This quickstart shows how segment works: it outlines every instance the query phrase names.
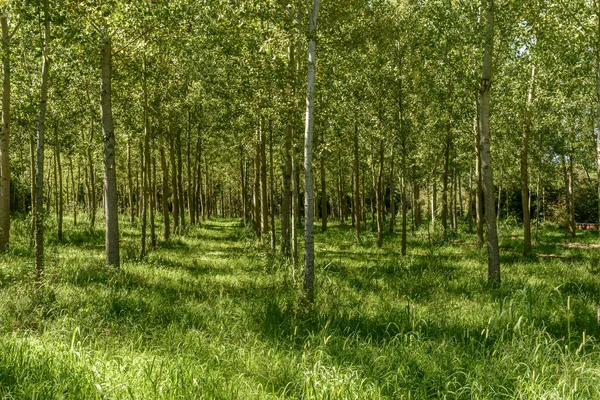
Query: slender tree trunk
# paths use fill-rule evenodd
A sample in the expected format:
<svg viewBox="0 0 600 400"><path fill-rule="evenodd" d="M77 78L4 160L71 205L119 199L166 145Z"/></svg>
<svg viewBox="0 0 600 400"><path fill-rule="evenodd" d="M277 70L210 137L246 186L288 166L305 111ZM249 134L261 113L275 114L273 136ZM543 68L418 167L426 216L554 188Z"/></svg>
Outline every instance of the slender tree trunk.
<svg viewBox="0 0 600 400"><path fill-rule="evenodd" d="M31 203L32 217L33 217L35 207L36 185L36 144L34 136L30 136L30 178L31 176L30 185L30 199Z"/></svg>
<svg viewBox="0 0 600 400"><path fill-rule="evenodd" d="M205 213L205 206L203 185L202 168L202 139L201 132L199 126L197 149L198 147L197 158L197 192L198 190L197 196L199 203L200 210L199 211L199 219L204 219ZM246 162L244 157L240 157L242 158L244 163ZM247 168L246 170L246 179L247 177ZM247 189L244 194L247 195ZM245 186L247 188L247 182ZM246 218L245 220L245 226L246 224Z"/></svg>
<svg viewBox="0 0 600 400"><path fill-rule="evenodd" d="M119 235L117 201L116 163L115 160L115 137L113 128L111 96L112 62L112 51L111 40L105 37L101 54L102 55L101 70L102 75L101 92L101 110L102 130L104 146L104 188L106 231L105 235L106 257L106 264L118 267L120 263L119 246Z"/></svg>
<svg viewBox="0 0 600 400"><path fill-rule="evenodd" d="M414 209L415 229L419 229L421 225L421 215L422 213L421 208L420 191L420 187L418 183L414 181L413 188L413 196L414 200L413 205Z"/></svg>
<svg viewBox="0 0 600 400"><path fill-rule="evenodd" d="M247 172L245 170L245 164L246 162L244 156L243 148L240 148L240 177L241 191L242 213L243 224L245 228L247 225L247 198L246 178L245 176Z"/></svg>
<svg viewBox="0 0 600 400"><path fill-rule="evenodd" d="M294 143L292 145L291 161L292 167L292 201L291 208L292 206L291 236L293 275L298 266L298 231L300 215L300 199L299 176L299 167L297 164L297 158L295 154ZM292 138L295 138L295 128L292 128Z"/></svg>
<svg viewBox="0 0 600 400"><path fill-rule="evenodd" d="M44 268L44 225L43 192L44 160L44 140L45 120L47 104L47 97L49 73L49 64L48 55L49 51L50 29L49 0L43 0L44 22L44 46L42 58L42 73L40 101L37 128L37 163L36 176L35 199L34 221L35 269L36 279L41 279Z"/></svg>
<svg viewBox="0 0 600 400"><path fill-rule="evenodd" d="M55 125L55 138L56 142L55 148L56 154L57 176L58 174L57 191L58 196L57 201L57 216L58 214L57 223L57 232L58 240L62 242L63 236L63 216L64 208L63 185L63 171L61 163L60 147L58 138L57 129Z"/></svg>
<svg viewBox="0 0 600 400"><path fill-rule="evenodd" d="M148 173L147 175L148 166L147 165L148 161L146 157L146 147L147 127L144 128L144 137L143 142L140 142L139 150L140 154L140 168L142 189L141 192L141 227L140 250L139 259L142 260L146 257L146 244L148 205Z"/></svg>
<svg viewBox="0 0 600 400"><path fill-rule="evenodd" d="M292 191L291 187L292 175L292 142L293 128L291 124L292 113L290 113L288 124L286 128L284 151L283 184L281 219L281 253L283 257L289 257L291 254L291 228L290 224L291 220L291 209ZM293 49L289 51L293 53Z"/></svg>
<svg viewBox="0 0 600 400"><path fill-rule="evenodd" d="M570 154L567 168L568 186L568 192L569 212L569 231L572 239L576 237L575 215L574 194L573 160L573 154Z"/></svg>
<svg viewBox="0 0 600 400"><path fill-rule="evenodd" d="M149 208L150 214L149 218L150 220L151 242L151 249L155 251L157 242L156 237L155 217L156 203L156 163L155 154L152 150L152 155L148 154L148 175L151 181L150 186L150 194L149 198L150 204Z"/></svg>
<svg viewBox="0 0 600 400"><path fill-rule="evenodd" d="M285 136L284 153L282 187L283 185L281 219L281 253L283 257L289 257L291 254L291 225L291 217L292 191L291 187L292 175L292 161L293 155L292 151L294 110L295 87L294 83L295 77L295 46L291 38L288 48L288 61L289 77L288 94L290 98L286 131Z"/></svg>
<svg viewBox="0 0 600 400"><path fill-rule="evenodd" d="M72 159L70 156L69 161L71 174L73 193L72 192L73 200L72 198L73 204L73 223L76 227L77 223L78 200L79 189L80 173L80 167L78 164L77 179L75 180L73 167L72 164Z"/></svg>
<svg viewBox="0 0 600 400"><path fill-rule="evenodd" d="M472 168L473 167L469 166L469 181L468 204L467 214L468 226L468 232L471 233L473 232L473 183Z"/></svg>
<svg viewBox="0 0 600 400"><path fill-rule="evenodd" d="M390 217L389 232L393 234L395 230L396 216L395 191L394 181L395 183L395 165L394 160L395 156L394 145L392 148L391 160L390 173Z"/></svg>
<svg viewBox="0 0 600 400"><path fill-rule="evenodd" d="M188 194L187 201L190 224L194 225L196 223L194 210L193 199L194 199L192 187L193 177L192 178L191 159L191 114L188 109L188 118L187 141L187 152L186 156L187 160L186 166L187 170L187 192Z"/></svg>
<svg viewBox="0 0 600 400"><path fill-rule="evenodd" d="M255 232L258 238L262 241L261 230L261 219L260 196L260 146L257 140L256 147L256 153L254 159L254 171L253 200L253 224ZM208 191L208 184L207 189Z"/></svg>
<svg viewBox="0 0 600 400"><path fill-rule="evenodd" d="M270 204L270 216L271 220L270 223L271 235L270 239L271 251L275 252L276 248L275 215L275 195L274 174L273 151L273 135L272 124L269 120L269 159L270 157L269 178Z"/></svg>
<svg viewBox="0 0 600 400"><path fill-rule="evenodd" d="M326 186L325 163L325 155L322 153L320 161L320 166L321 200L321 228L322 232L327 232L327 195Z"/></svg>
<svg viewBox="0 0 600 400"><path fill-rule="evenodd" d="M530 196L528 184L529 179L528 172L528 158L529 138L531 130L532 111L534 92L535 66L533 66L532 69L530 86L526 102L524 124L522 139L521 156L521 196L523 216L524 242L524 255L527 255L531 253L531 228L530 217L529 196Z"/></svg>
<svg viewBox="0 0 600 400"><path fill-rule="evenodd" d="M481 157L483 176L483 182L485 197L485 213L487 229L488 259L488 280L492 285L499 286L501 282L499 253L497 231L494 212L493 177L493 171L491 154L490 149L490 133L489 120L490 104L491 69L493 51L494 29L494 7L493 0L487 0L484 57L480 87L480 96L481 112L480 116L481 138Z"/></svg>
<svg viewBox="0 0 600 400"><path fill-rule="evenodd" d="M149 177L150 166L149 153L149 137L148 114L147 88L146 75L146 62L144 58L142 74L143 116L143 125L144 129L143 144L140 144L140 149L141 163L140 167L142 178L142 196L141 241L140 253L139 257L142 261L146 255L146 243L147 221L148 208L150 204L149 197Z"/></svg>
<svg viewBox="0 0 600 400"><path fill-rule="evenodd" d="M168 241L170 238L170 224L169 201L168 203L169 195L169 167L166 159L165 150L164 135L160 131L159 136L160 160L162 173L161 196L163 219L163 235L164 241Z"/></svg>
<svg viewBox="0 0 600 400"><path fill-rule="evenodd" d="M314 110L314 86L316 54L316 29L319 0L314 0L311 18L308 31L309 43L308 70L306 106L305 141L304 156L305 178L305 237L304 252L305 256L304 267L304 289L307 299L311 304L314 300L314 282L315 278L314 271L314 247L313 224L314 213L313 208L312 165L313 124L314 124L313 114Z"/></svg>
<svg viewBox="0 0 600 400"><path fill-rule="evenodd" d="M383 194L383 184L382 180L383 176L384 158L384 145L383 140L380 139L379 144L379 149L378 153L379 163L378 170L375 183L375 199L376 201L375 208L376 206L377 230L378 237L377 242L377 247L381 248L383 244L383 207L384 209L383 201L384 203Z"/></svg>
<svg viewBox="0 0 600 400"><path fill-rule="evenodd" d="M446 141L444 149L444 162L442 176L442 209L441 213L442 227L442 233L443 239L445 242L447 238L448 222L448 184L450 148L451 142L450 133L448 133L446 137Z"/></svg>
<svg viewBox="0 0 600 400"><path fill-rule="evenodd" d="M131 139L132 138L128 137L127 144L127 177L128 187L129 209L129 217L130 223L134 223L135 218L134 207L134 191L132 175L131 164Z"/></svg>
<svg viewBox="0 0 600 400"><path fill-rule="evenodd" d="M482 247L484 242L484 227L483 204L483 182L481 156L481 132L478 118L476 116L474 123L475 137L476 141L475 146L475 159L476 181L475 206L476 215L477 237L477 247ZM479 112L479 108L476 101L476 107L477 115Z"/></svg>
<svg viewBox="0 0 600 400"><path fill-rule="evenodd" d="M180 227L180 233L182 233L185 226L185 194L183 188L183 172L182 155L181 134L181 130L177 128L176 141L177 165L177 175L178 195L179 205Z"/></svg>
<svg viewBox="0 0 600 400"><path fill-rule="evenodd" d="M175 154L175 142L173 130L171 123L169 126L169 154L171 167L172 201L172 209L174 226L173 227L173 231L176 235L180 233L179 218L179 213L180 211L179 206L180 204L179 199L179 195L177 173L177 166Z"/></svg>
<svg viewBox="0 0 600 400"><path fill-rule="evenodd" d="M2 64L3 74L2 97L2 125L0 137L0 251L6 250L9 246L10 226L10 156L9 151L10 129L11 118L10 113L11 90L10 71L10 37L6 11L0 15L0 22L2 33Z"/></svg>
<svg viewBox="0 0 600 400"><path fill-rule="evenodd" d="M406 256L407 252L407 204L406 185L406 181L403 172L403 176L401 178L401 214L402 212L401 221L401 252L402 256Z"/></svg>
<svg viewBox="0 0 600 400"><path fill-rule="evenodd" d="M261 237L264 241L269 234L268 203L267 178L266 151L266 142L264 132L264 125L261 117L258 134L258 145L260 161L259 179L260 183L260 215Z"/></svg>
<svg viewBox="0 0 600 400"><path fill-rule="evenodd" d="M360 242L361 223L360 225L361 216L360 186L359 184L360 180L359 160L358 129L358 125L356 121L354 123L353 149L354 155L354 161L353 159L354 166L353 170L354 174L355 186L353 195L354 205L356 215L355 224L355 237L357 242Z"/></svg>

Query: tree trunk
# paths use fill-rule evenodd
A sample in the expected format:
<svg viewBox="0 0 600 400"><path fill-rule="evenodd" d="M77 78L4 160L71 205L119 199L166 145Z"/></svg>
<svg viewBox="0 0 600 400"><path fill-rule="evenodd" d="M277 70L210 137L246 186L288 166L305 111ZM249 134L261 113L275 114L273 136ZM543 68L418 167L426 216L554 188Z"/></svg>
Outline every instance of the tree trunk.
<svg viewBox="0 0 600 400"><path fill-rule="evenodd" d="M246 179L245 174L246 176L245 166L246 162L244 156L243 148L240 148L240 177L241 191L242 213L243 224L245 228L247 225L247 196Z"/></svg>
<svg viewBox="0 0 600 400"><path fill-rule="evenodd" d="M176 140L177 166L177 175L178 195L179 205L180 227L180 233L182 233L185 226L185 194L183 188L183 171L182 156L181 133L181 129L177 129Z"/></svg>
<svg viewBox="0 0 600 400"><path fill-rule="evenodd" d="M485 197L485 213L487 229L488 259L488 279L489 283L495 286L499 286L501 282L499 253L497 231L494 212L493 175L492 159L490 149L490 130L489 123L490 101L491 69L493 51L494 29L494 7L493 0L487 0L484 57L480 87L480 96L481 112L480 116L481 138L481 156L483 176L483 182Z"/></svg>
<svg viewBox="0 0 600 400"><path fill-rule="evenodd" d="M393 234L395 230L396 216L395 191L394 181L395 183L395 165L394 161L395 155L395 150L394 152L395 145L392 148L391 160L390 173L390 217L389 232Z"/></svg>
<svg viewBox="0 0 600 400"><path fill-rule="evenodd" d="M304 252L305 256L304 269L304 289L307 299L311 304L314 300L314 251L313 218L314 218L313 205L312 168L312 155L314 98L313 92L314 88L316 53L316 29L319 0L314 0L308 33L309 41L308 72L306 106L305 141L304 156L305 178L305 237Z"/></svg>
<svg viewBox="0 0 600 400"><path fill-rule="evenodd" d="M477 247L482 247L484 242L484 227L483 204L483 182L481 156L481 132L478 117L475 117L474 121L475 139L476 140L475 147L475 159L476 181L475 206L476 215L477 237ZM476 101L476 111L479 115L479 108Z"/></svg>
<svg viewBox="0 0 600 400"><path fill-rule="evenodd" d="M44 225L43 192L44 160L44 134L49 73L49 62L48 58L50 34L50 21L48 0L43 0L44 22L44 45L42 59L42 73L39 110L37 128L37 163L36 176L35 199L34 224L35 266L35 271L36 279L41 279L44 268Z"/></svg>
<svg viewBox="0 0 600 400"><path fill-rule="evenodd" d="M444 149L444 162L442 176L442 209L441 213L442 227L442 233L443 241L446 241L447 237L448 223L448 186L450 154L451 138L450 133L447 133L445 146Z"/></svg>
<svg viewBox="0 0 600 400"><path fill-rule="evenodd" d="M134 223L135 218L134 207L134 191L132 175L131 164L131 139L132 138L128 137L127 144L127 176L128 188L129 210L129 217L130 223Z"/></svg>
<svg viewBox="0 0 600 400"><path fill-rule="evenodd" d="M188 212L190 224L194 225L196 223L195 218L193 199L194 199L192 187L192 183L194 180L192 176L191 161L191 120L191 114L188 109L188 118L187 141L187 152L186 156L187 160L186 166L187 170L187 192L188 196L187 198Z"/></svg>
<svg viewBox="0 0 600 400"><path fill-rule="evenodd" d="M531 130L532 111L534 91L535 67L534 65L532 69L530 86L525 108L524 125L522 138L521 157L521 196L523 216L524 242L524 255L527 255L531 253L531 228L530 217L529 196L530 196L528 184L529 179L528 172L528 156L529 138Z"/></svg>
<svg viewBox="0 0 600 400"><path fill-rule="evenodd" d="M291 161L292 167L292 202L291 206L292 208L291 235L293 275L298 265L298 231L300 215L300 199L299 176L299 167L297 164L297 158L294 149L294 142L292 145ZM295 136L295 128L292 128L292 141Z"/></svg>
<svg viewBox="0 0 600 400"><path fill-rule="evenodd" d="M573 158L573 154L569 154L569 159L567 172L568 182L568 192L569 212L569 231L572 239L576 238L575 214L574 195L574 186L573 165L574 167Z"/></svg>
<svg viewBox="0 0 600 400"><path fill-rule="evenodd" d="M171 167L172 206L173 222L174 223L173 230L175 234L180 234L179 215L180 210L179 207L180 204L179 199L179 195L177 173L177 166L175 154L175 140L172 126L173 125L169 124L169 155Z"/></svg>
<svg viewBox="0 0 600 400"><path fill-rule="evenodd" d="M148 188L148 176L147 172L148 168L148 161L146 157L146 145L147 129L145 126L144 133L144 137L143 142L140 143L140 168L142 189L141 194L141 238L139 259L142 260L146 257L146 240L147 226L148 204L148 197L149 193Z"/></svg>
<svg viewBox="0 0 600 400"><path fill-rule="evenodd" d="M407 252L407 206L406 185L406 181L403 172L403 176L401 178L401 214L402 212L401 221L401 252L402 256L406 256Z"/></svg>
<svg viewBox="0 0 600 400"><path fill-rule="evenodd" d="M293 128L291 124L292 113L290 113L288 124L286 128L284 151L283 184L281 219L281 253L283 257L289 257L291 253L291 246L290 242L291 236L291 228L290 224L291 218L291 209L292 191L291 187L292 175L292 142ZM293 54L293 49L289 51Z"/></svg>
<svg viewBox="0 0 600 400"><path fill-rule="evenodd" d="M165 148L164 137L162 131L159 134L160 162L161 162L162 177L161 198L163 218L163 235L164 241L168 241L170 239L169 202L168 204L169 192L169 169L166 158L165 152Z"/></svg>
<svg viewBox="0 0 600 400"><path fill-rule="evenodd" d="M31 202L32 218L34 214L36 193L36 144L34 136L30 136L30 174L31 178L30 183L30 200Z"/></svg>
<svg viewBox="0 0 600 400"><path fill-rule="evenodd" d="M258 238L262 240L261 233L261 219L260 196L260 146L257 140L256 147L256 151L254 159L254 165L253 204L253 224L255 232ZM208 180L207 182L207 192L208 190Z"/></svg>
<svg viewBox="0 0 600 400"><path fill-rule="evenodd" d="M378 153L379 163L378 170L375 183L375 191L377 228L377 232L378 236L377 241L377 247L381 249L383 242L383 211L384 205L382 181L383 174L384 160L384 144L382 138L379 141L379 149Z"/></svg>
<svg viewBox="0 0 600 400"><path fill-rule="evenodd" d="M274 175L273 152L273 137L272 124L269 120L269 156L270 160L269 175L269 181L270 203L270 216L271 220L270 227L271 231L270 238L271 251L275 252L276 248L275 225L275 194ZM231 202L230 204L230 210L231 208Z"/></svg>
<svg viewBox="0 0 600 400"><path fill-rule="evenodd" d="M322 232L327 232L327 197L326 186L325 163L325 155L321 154L320 164L321 198L321 228Z"/></svg>
<svg viewBox="0 0 600 400"><path fill-rule="evenodd" d="M151 249L155 251L157 242L156 237L155 216L155 212L157 204L156 192L156 164L155 153L156 152L152 151L152 156L148 155L148 176L151 177L150 192L149 201L150 199L150 214L149 218L150 220L151 242ZM152 174L150 173L150 169L152 169Z"/></svg>
<svg viewBox="0 0 600 400"><path fill-rule="evenodd" d="M149 137L148 114L147 89L146 76L146 63L144 58L142 73L143 117L143 130L144 128L143 145L140 143L140 151L141 163L140 167L142 178L142 203L141 244L139 257L142 261L146 255L146 243L147 221L148 207L150 202L149 199L149 177L150 166L149 153Z"/></svg>
<svg viewBox="0 0 600 400"><path fill-rule="evenodd" d="M63 214L64 208L63 185L63 171L61 163L60 148L56 125L55 127L55 148L56 154L57 176L58 181L57 184L57 192L58 196L57 201L57 236L59 241L62 241L63 237Z"/></svg>
<svg viewBox="0 0 600 400"><path fill-rule="evenodd" d="M261 236L262 240L266 240L267 236L269 235L268 204L267 177L266 152L266 142L264 132L263 133L264 125L261 117L259 125L258 136L258 143L260 167L259 173L260 189L260 216Z"/></svg>
<svg viewBox="0 0 600 400"><path fill-rule="evenodd" d="M104 188L106 231L105 235L106 257L106 264L118 267L120 263L119 246L119 235L117 201L116 163L115 160L115 137L113 128L111 96L112 60L112 48L110 38L105 38L103 44L101 53L102 57L101 70L102 75L101 92L101 110L102 130L104 145Z"/></svg>
<svg viewBox="0 0 600 400"><path fill-rule="evenodd" d="M75 180L73 167L72 164L72 156L69 159L69 164L71 172L71 176L73 193L72 192L73 200L72 198L73 206L73 223L76 227L77 223L78 200L79 186L79 178L80 170L78 165L77 179Z"/></svg>
<svg viewBox="0 0 600 400"><path fill-rule="evenodd" d="M10 156L9 152L10 126L11 121L10 112L11 91L10 72L10 38L6 10L0 16L0 22L2 33L2 62L3 74L2 97L2 125L0 139L0 251L6 250L9 246L10 226Z"/></svg>
<svg viewBox="0 0 600 400"><path fill-rule="evenodd" d="M419 230L421 223L421 208L420 193L420 189L419 184L415 182L413 185L413 196L414 200L413 201L414 215L415 225L415 229Z"/></svg>
<svg viewBox="0 0 600 400"><path fill-rule="evenodd" d="M353 207L355 210L356 217L355 222L355 237L357 242L360 242L361 223L360 225L361 216L360 186L359 184L360 180L359 162L358 125L356 121L354 123L353 150L354 154L354 161L353 159L354 166L353 170L354 174L355 185L353 197L354 202Z"/></svg>

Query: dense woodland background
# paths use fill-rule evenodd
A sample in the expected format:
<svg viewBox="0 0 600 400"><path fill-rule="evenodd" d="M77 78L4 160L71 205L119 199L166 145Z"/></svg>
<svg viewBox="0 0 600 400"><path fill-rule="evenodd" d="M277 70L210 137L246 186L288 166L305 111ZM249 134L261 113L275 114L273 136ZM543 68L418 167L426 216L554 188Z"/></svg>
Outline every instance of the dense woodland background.
<svg viewBox="0 0 600 400"><path fill-rule="evenodd" d="M600 222L600 4L595 0L461 0L185 1L123 1L17 0L0 2L3 84L0 148L0 288L8 299L0 314L0 395L15 398L38 396L175 398L216 397L392 398L417 397L482 398L509 397L600 398L598 376L598 234L578 231L575 224ZM194 352L213 360L197 365ZM115 372L112 363L132 369ZM260 374L271 367L274 377Z"/></svg>

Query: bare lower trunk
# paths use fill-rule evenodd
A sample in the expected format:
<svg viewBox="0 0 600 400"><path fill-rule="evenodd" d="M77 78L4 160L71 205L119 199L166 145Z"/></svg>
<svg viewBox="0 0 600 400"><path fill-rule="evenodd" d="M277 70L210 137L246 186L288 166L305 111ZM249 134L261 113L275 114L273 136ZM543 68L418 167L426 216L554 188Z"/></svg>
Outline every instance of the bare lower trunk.
<svg viewBox="0 0 600 400"><path fill-rule="evenodd" d="M172 126L170 124L169 129L169 152L171 171L171 182L172 204L173 221L174 223L173 227L173 231L176 235L180 233L179 216L180 211L179 206L179 195L177 173L177 166L175 154L175 140Z"/></svg>
<svg viewBox="0 0 600 400"><path fill-rule="evenodd" d="M477 247L482 247L484 242L484 228L483 205L483 181L481 163L481 133L478 119L476 116L474 126L476 143L475 144L475 158L476 182L475 205L476 216L477 238ZM479 113L479 107L476 107L477 113Z"/></svg>
<svg viewBox="0 0 600 400"><path fill-rule="evenodd" d="M327 195L326 186L325 163L325 155L322 153L320 163L320 170L321 192L321 228L322 232L327 232Z"/></svg>
<svg viewBox="0 0 600 400"><path fill-rule="evenodd" d="M166 242L170 239L170 217L168 200L169 196L169 169L166 158L165 151L165 146L163 132L159 133L159 138L160 158L162 174L161 194L161 198L163 218L163 237Z"/></svg>
<svg viewBox="0 0 600 400"><path fill-rule="evenodd" d="M419 229L421 224L421 210L420 189L419 184L415 182L413 188L413 203L414 211L415 229Z"/></svg>
<svg viewBox="0 0 600 400"><path fill-rule="evenodd" d="M3 73L2 96L2 125L0 137L0 251L6 250L9 246L10 226L10 164L9 153L10 125L11 121L10 112L11 91L10 74L10 37L6 12L2 12L0 16L0 22L2 33L2 65Z"/></svg>
<svg viewBox="0 0 600 400"><path fill-rule="evenodd" d="M483 177L483 183L485 195L485 213L487 229L488 259L488 281L495 286L499 286L501 282L499 252L496 222L494 213L493 174L492 159L490 149L490 130L489 123L490 101L491 69L493 50L494 26L494 9L493 0L487 0L485 40L484 60L480 85L480 97L481 111L480 116L481 138L481 157Z"/></svg>
<svg viewBox="0 0 600 400"><path fill-rule="evenodd" d="M383 243L383 206L383 189L382 185L384 157L384 147L383 140L380 139L378 156L379 160L378 164L378 171L376 176L375 187L375 198L376 202L375 206L376 210L377 236L377 247L381 248Z"/></svg>
<svg viewBox="0 0 600 400"><path fill-rule="evenodd" d="M47 104L47 98L49 71L49 67L48 54L49 50L48 46L50 37L49 12L48 0L44 0L43 4L44 12L44 46L42 60L42 75L40 101L37 128L37 164L36 175L35 198L34 223L35 267L36 278L39 280L42 276L44 268L44 225L43 192L44 160L44 141L45 119Z"/></svg>
<svg viewBox="0 0 600 400"><path fill-rule="evenodd" d="M529 139L531 128L532 112L534 89L535 65L532 69L531 81L526 104L522 139L521 156L521 197L523 216L524 242L524 255L527 255L531 253L531 234L530 211L530 207L529 203L530 195L528 184L529 179L528 172L528 157Z"/></svg>
<svg viewBox="0 0 600 400"><path fill-rule="evenodd" d="M128 138L127 145L127 175L128 189L129 217L130 223L133 223L135 219L134 200L134 191L132 175L131 164L131 138Z"/></svg>
<svg viewBox="0 0 600 400"><path fill-rule="evenodd" d="M304 289L307 299L311 304L314 300L314 282L315 278L314 271L314 247L313 224L314 213L313 207L312 166L312 154L314 98L313 96L314 86L316 54L315 32L319 5L319 0L314 0L308 33L309 39L308 76L306 104L305 140L304 155L305 179L305 235L304 252L305 256L304 267Z"/></svg>
<svg viewBox="0 0 600 400"><path fill-rule="evenodd" d="M266 143L263 130L264 126L261 119L258 134L258 145L260 161L259 179L260 183L260 215L261 237L265 241L269 234L268 205L267 176L266 153Z"/></svg>
<svg viewBox="0 0 600 400"><path fill-rule="evenodd" d="M360 192L359 159L358 132L358 125L356 121L354 123L353 150L354 154L354 165L353 169L355 185L353 196L353 207L355 210L356 217L355 222L355 238L358 243L360 241L361 223L361 209Z"/></svg>
<svg viewBox="0 0 600 400"><path fill-rule="evenodd" d="M270 230L271 228L270 239L271 251L275 252L276 248L275 225L275 197L274 174L273 151L273 136L272 125L269 121L269 156L270 160L269 177L270 206Z"/></svg>
<svg viewBox="0 0 600 400"><path fill-rule="evenodd" d="M101 85L101 110L102 130L104 146L104 196L106 228L105 238L106 256L106 264L118 267L120 263L119 244L119 229L118 224L117 193L115 152L115 137L113 127L111 97L112 55L112 48L110 38L105 38L102 48L101 67L102 78Z"/></svg>
<svg viewBox="0 0 600 400"><path fill-rule="evenodd" d="M56 154L57 176L57 195L58 193L57 202L57 236L60 242L63 238L63 214L64 208L63 185L63 171L61 163L60 146L59 147L58 135L55 135L56 141Z"/></svg>
<svg viewBox="0 0 600 400"><path fill-rule="evenodd" d="M291 161L292 167L292 205L291 203L292 211L291 231L292 261L294 274L298 264L298 230L300 214L300 210L299 203L300 205L299 182L299 168L297 164L297 159L292 149ZM292 129L292 135L294 138L295 129Z"/></svg>

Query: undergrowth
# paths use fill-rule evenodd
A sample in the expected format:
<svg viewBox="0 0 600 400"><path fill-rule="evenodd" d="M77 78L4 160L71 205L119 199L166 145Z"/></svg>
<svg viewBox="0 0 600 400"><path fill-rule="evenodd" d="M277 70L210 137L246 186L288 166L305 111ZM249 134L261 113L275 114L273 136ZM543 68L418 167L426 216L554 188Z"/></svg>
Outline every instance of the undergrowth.
<svg viewBox="0 0 600 400"><path fill-rule="evenodd" d="M315 399L377 399L452 398L463 399L600 398L600 330L596 321L600 269L596 234L582 233L572 246L558 227L541 226L533 257L522 257L518 226L501 224L502 288L487 287L485 250L476 247L474 236L461 231L443 241L422 229L409 233L408 256L400 256L400 235L386 234L382 250L375 247L376 235L366 230L357 244L351 227L332 224L326 233L316 233L317 299L312 309L303 305L299 270L261 244L236 220L207 221L166 242L162 242L143 260L138 260L139 227L121 220L123 263L120 270L104 267L102 230L90 231L84 220L75 226L68 219L63 240L59 242L49 228L44 281L34 282L29 220L14 218L10 250L0 256L0 397L8 399L109 399L263 399L292 398Z"/></svg>

